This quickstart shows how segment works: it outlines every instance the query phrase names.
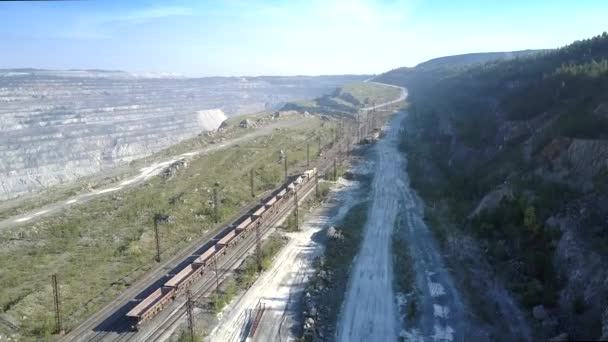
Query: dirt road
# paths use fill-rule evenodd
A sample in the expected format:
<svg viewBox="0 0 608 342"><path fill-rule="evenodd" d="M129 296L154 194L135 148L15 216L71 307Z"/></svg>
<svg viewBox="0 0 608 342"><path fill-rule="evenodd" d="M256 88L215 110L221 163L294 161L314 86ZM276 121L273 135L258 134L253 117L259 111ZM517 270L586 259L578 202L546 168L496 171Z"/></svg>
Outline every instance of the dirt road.
<svg viewBox="0 0 608 342"><path fill-rule="evenodd" d="M337 332L337 341L396 341L400 335L407 340L419 341L460 341L463 331L464 308L459 295L441 259L438 249L430 232L422 220L422 204L410 188L406 172L406 162L403 153L398 150L399 130L406 114L401 112L392 119L386 137L376 145L376 170L372 186L370 209L361 248L353 266ZM421 294L421 306L419 316L419 326L401 328L393 284L393 271L391 246L393 229L399 217L405 218L416 278L416 285Z"/></svg>
<svg viewBox="0 0 608 342"><path fill-rule="evenodd" d="M372 184L371 202L362 245L351 272L348 288L342 310L337 332L337 340L346 342L357 341L396 341L398 334L398 315L393 288L393 276L391 247L391 237L399 207L400 189L394 186L402 166L395 156L398 152L396 146L398 138L398 128L405 114L398 114L391 122L392 129L388 131L387 136L379 142L375 149L376 157L376 170Z"/></svg>
<svg viewBox="0 0 608 342"><path fill-rule="evenodd" d="M200 155L216 152L257 137L269 134L276 128L288 127L290 125L297 125L292 121L283 121L275 124L265 126L250 133L226 141L219 144L210 145L200 149L180 154L166 159L162 161L153 163L148 166L139 169L137 174L129 178L107 186L101 189L73 196L64 200L46 205L30 212L5 219L0 221L0 230L12 227L20 224L31 223L42 217L58 213L70 206L82 204L87 202L96 197L129 189L140 185L152 177L157 175L172 164L182 159L190 159Z"/></svg>

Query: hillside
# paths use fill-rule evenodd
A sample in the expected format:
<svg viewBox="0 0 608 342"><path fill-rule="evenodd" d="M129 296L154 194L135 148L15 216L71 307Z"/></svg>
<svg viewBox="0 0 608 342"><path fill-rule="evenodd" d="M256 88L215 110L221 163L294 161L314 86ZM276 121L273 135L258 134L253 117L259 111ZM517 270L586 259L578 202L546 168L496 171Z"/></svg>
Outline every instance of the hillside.
<svg viewBox="0 0 608 342"><path fill-rule="evenodd" d="M363 80L364 76L230 77L188 78L162 74L134 74L118 71L88 70L71 70L5 69L0 71L0 180L0 201L58 184L69 182L84 176L94 174L148 155L205 131L216 129L227 116L277 109L286 102L318 97L346 83Z"/></svg>
<svg viewBox="0 0 608 342"><path fill-rule="evenodd" d="M594 38L576 42L565 47L510 59L463 65L459 57L448 63L440 58L413 68L400 68L378 76L375 80L408 87L412 104L402 143L410 162L408 167L413 185L432 207L427 209L427 216L444 246L473 239L482 255L475 255L489 264L497 279L504 283L529 313L538 338L549 338L562 333L577 339L608 338L608 270L605 266L608 255L608 110L608 33ZM490 291L472 277L475 271L464 270L461 286L469 288L471 301L479 300L480 311L484 311L484 297ZM452 263L479 265L480 261L472 261L463 245L459 253L452 252Z"/></svg>
<svg viewBox="0 0 608 342"><path fill-rule="evenodd" d="M302 112L319 113L334 115L354 115L362 108L374 106L376 104L387 102L398 98L401 91L397 88L369 82L350 82L328 94L309 100L297 101L287 104L281 109L286 111L290 110L294 110Z"/></svg>
<svg viewBox="0 0 608 342"><path fill-rule="evenodd" d="M523 51L501 52L495 52L473 53L458 55L441 57L435 58L419 64L415 67L420 68L454 67L460 67L469 65L489 62L493 61L508 60L524 57L543 52L545 50L521 50Z"/></svg>

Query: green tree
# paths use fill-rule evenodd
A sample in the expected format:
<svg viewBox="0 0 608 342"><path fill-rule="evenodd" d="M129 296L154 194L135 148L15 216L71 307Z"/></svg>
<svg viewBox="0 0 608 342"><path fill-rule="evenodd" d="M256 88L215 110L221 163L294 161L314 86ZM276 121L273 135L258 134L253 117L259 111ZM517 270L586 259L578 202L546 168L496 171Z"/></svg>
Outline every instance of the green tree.
<svg viewBox="0 0 608 342"><path fill-rule="evenodd" d="M540 226L538 223L534 206L530 205L525 208L524 217L524 225L528 230L529 231L536 235L539 231L540 230Z"/></svg>

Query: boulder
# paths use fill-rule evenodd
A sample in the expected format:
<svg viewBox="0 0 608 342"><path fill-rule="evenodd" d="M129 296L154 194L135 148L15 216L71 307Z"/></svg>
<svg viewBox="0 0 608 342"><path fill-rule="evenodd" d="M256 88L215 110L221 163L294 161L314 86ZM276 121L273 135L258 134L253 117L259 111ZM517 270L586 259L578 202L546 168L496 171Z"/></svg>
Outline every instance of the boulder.
<svg viewBox="0 0 608 342"><path fill-rule="evenodd" d="M256 125L252 121L248 119L244 119L239 123L239 127L244 128L254 128Z"/></svg>
<svg viewBox="0 0 608 342"><path fill-rule="evenodd" d="M218 131L222 131L228 128L229 127L229 123L228 125L227 120L224 120L220 125L218 128Z"/></svg>

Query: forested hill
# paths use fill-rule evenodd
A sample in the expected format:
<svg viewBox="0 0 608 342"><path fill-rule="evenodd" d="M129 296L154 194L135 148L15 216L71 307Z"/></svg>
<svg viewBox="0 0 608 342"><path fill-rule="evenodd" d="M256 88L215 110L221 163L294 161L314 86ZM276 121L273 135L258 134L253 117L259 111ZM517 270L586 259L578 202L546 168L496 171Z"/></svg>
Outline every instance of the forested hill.
<svg viewBox="0 0 608 342"><path fill-rule="evenodd" d="M409 160L408 169L414 186L428 202L436 204L431 212L453 223L460 235L474 238L485 250L483 258L499 270L498 275L530 314L538 339L550 338L562 332L575 339L608 339L608 256L608 33L593 38L575 42L565 47L504 60L494 60L478 64L435 63L393 70L377 77L376 81L405 86L409 90L411 105L403 142ZM440 240L445 239L445 224L435 228ZM485 291L480 287L477 296Z"/></svg>
<svg viewBox="0 0 608 342"><path fill-rule="evenodd" d="M419 64L415 67L420 68L450 67L465 66L493 61L508 60L520 57L524 57L546 51L544 50L521 50L523 51L503 52L496 52L474 53L441 57L435 58Z"/></svg>

